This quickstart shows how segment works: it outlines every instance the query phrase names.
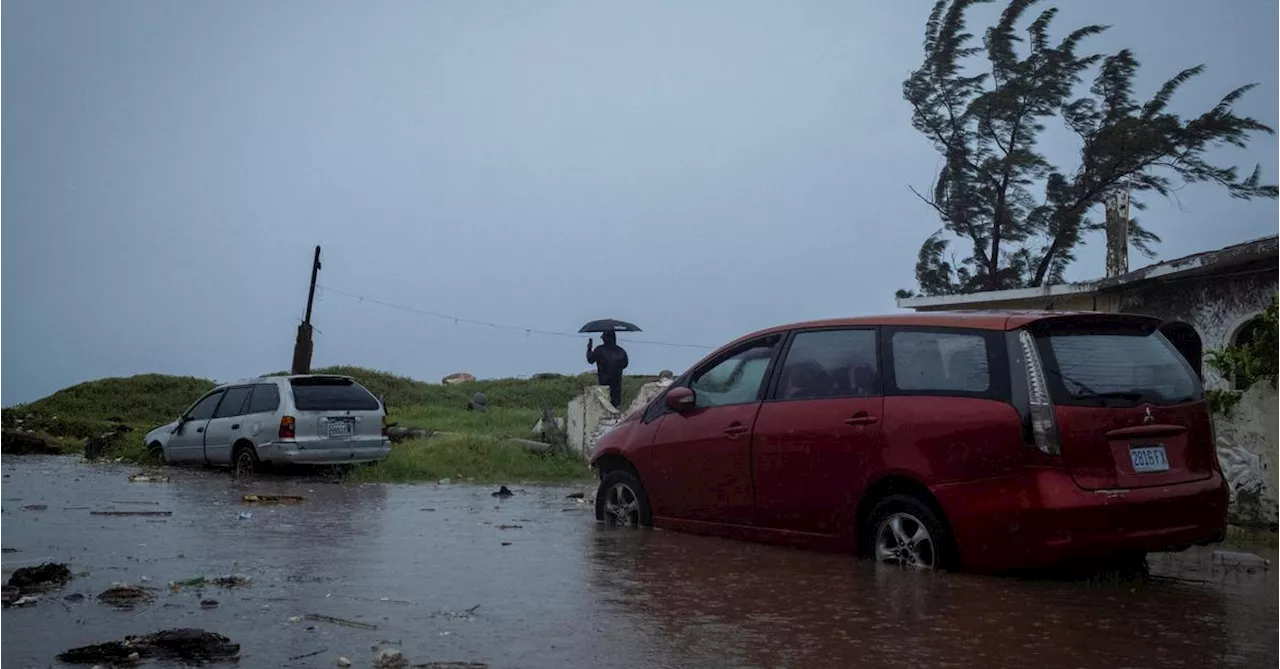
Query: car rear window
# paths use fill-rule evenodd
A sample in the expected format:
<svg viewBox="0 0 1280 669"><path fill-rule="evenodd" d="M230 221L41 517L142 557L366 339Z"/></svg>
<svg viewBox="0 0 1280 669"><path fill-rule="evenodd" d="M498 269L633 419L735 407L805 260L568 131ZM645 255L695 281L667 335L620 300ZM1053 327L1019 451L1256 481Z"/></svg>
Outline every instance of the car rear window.
<svg viewBox="0 0 1280 669"><path fill-rule="evenodd" d="M380 405L377 399L368 391L361 386L348 379L327 379L306 378L290 380L296 408L302 411L379 410Z"/></svg>
<svg viewBox="0 0 1280 669"><path fill-rule="evenodd" d="M1053 334L1040 337L1040 350L1055 402L1073 404L1105 404L1111 401L1129 402L1177 403L1198 399L1203 391L1193 371L1171 343L1159 331L1148 334L1136 333L1079 333Z"/></svg>

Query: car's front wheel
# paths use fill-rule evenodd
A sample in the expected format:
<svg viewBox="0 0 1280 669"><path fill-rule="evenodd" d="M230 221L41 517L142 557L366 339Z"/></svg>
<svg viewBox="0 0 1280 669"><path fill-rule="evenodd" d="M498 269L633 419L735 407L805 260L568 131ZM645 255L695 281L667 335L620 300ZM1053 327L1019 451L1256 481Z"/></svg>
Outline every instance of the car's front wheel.
<svg viewBox="0 0 1280 669"><path fill-rule="evenodd" d="M596 513L597 519L614 526L636 527L652 525L652 514L645 490L637 477L626 469L617 469L607 473L602 479L596 495Z"/></svg>
<svg viewBox="0 0 1280 669"><path fill-rule="evenodd" d="M864 531L870 539L868 548L871 557L878 563L927 570L949 567L955 558L948 528L931 507L913 496L900 494L886 497L873 508Z"/></svg>
<svg viewBox="0 0 1280 669"><path fill-rule="evenodd" d="M148 446L148 453L153 460L162 464L167 464L167 463L164 453L163 445L158 441L153 441Z"/></svg>

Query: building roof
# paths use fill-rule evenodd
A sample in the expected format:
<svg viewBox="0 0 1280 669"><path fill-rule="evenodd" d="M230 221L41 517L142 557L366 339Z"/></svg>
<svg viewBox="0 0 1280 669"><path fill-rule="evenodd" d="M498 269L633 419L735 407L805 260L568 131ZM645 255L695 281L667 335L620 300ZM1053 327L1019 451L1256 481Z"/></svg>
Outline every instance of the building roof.
<svg viewBox="0 0 1280 669"><path fill-rule="evenodd" d="M967 305L1097 293L1131 287L1146 283L1264 268L1274 271L1279 263L1280 237L1273 235L1217 249L1160 262L1120 275L1080 282L1025 288L963 294L901 298L897 300L898 307L907 309L936 308L961 308Z"/></svg>

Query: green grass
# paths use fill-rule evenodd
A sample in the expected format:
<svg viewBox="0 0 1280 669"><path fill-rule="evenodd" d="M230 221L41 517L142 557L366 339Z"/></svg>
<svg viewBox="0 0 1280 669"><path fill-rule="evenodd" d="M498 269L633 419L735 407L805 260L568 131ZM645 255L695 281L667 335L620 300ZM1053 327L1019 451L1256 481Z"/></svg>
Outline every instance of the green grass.
<svg viewBox="0 0 1280 669"><path fill-rule="evenodd" d="M1230 525L1228 529L1227 536L1222 545L1229 548L1252 549L1267 548L1276 549L1280 544L1280 538L1275 530L1252 528Z"/></svg>
<svg viewBox="0 0 1280 669"><path fill-rule="evenodd" d="M497 379L447 386L356 367L327 367L313 372L353 376L375 394L386 398L389 420L402 426L445 432L451 435L397 445L389 461L357 471L360 480L410 481L462 476L484 481L517 480L567 481L587 475L580 462L533 454L520 447L499 443L509 437L529 438L544 405L563 418L568 402L595 381L592 375L569 375L532 379ZM173 420L215 382L204 379L148 374L125 378L110 378L78 384L36 401L0 411L0 425L31 431L69 452L82 452L85 439L111 430L117 419L134 429L118 438L106 456L140 463L149 460L140 442L145 432ZM624 378L623 407L634 398L641 385L655 377L632 376ZM489 410L483 413L468 411L467 405L477 391L486 394Z"/></svg>
<svg viewBox="0 0 1280 669"><path fill-rule="evenodd" d="M532 453L520 446L506 443L491 437L472 435L451 435L417 440L396 444L387 460L377 464L352 470L349 479L363 482L395 482L430 481L448 478L456 481L469 480L488 483L536 482L572 482L588 480L591 475L585 463L580 459L557 455Z"/></svg>

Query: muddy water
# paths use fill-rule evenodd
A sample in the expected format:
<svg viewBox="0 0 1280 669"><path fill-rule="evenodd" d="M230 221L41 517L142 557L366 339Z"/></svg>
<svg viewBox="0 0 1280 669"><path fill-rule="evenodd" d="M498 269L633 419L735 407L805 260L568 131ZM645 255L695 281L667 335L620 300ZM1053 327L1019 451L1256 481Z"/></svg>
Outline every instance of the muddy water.
<svg viewBox="0 0 1280 669"><path fill-rule="evenodd" d="M1001 667L1162 667L1277 666L1277 582L1275 571L1251 574L1213 566L1207 551L1153 557L1154 578L1126 583L918 574L876 569L848 558L654 531L610 531L596 526L587 505L564 498L569 489L514 485L516 497L497 501L489 488L465 485L347 486L312 480L269 479L247 486L216 473L173 471L170 484L128 483L126 467L91 467L67 458L4 458L2 531L5 570L44 559L67 561L78 575L58 596L2 614L4 667L47 667L62 649L175 626L204 627L243 645L241 667L333 667L339 655L369 667L373 647L394 645L413 661L487 662L491 667ZM123 612L92 600L114 582L142 583L159 588L155 602ZM244 587L167 590L168 581L238 573L251 578ZM303 494L305 502L292 506L248 506L240 500L246 493ZM172 510L170 517L90 516L90 510ZM378 627L362 629L302 618L306 613L332 616ZM61 595L86 594L83 602L66 602ZM200 600L218 599L218 608L204 609Z"/></svg>

